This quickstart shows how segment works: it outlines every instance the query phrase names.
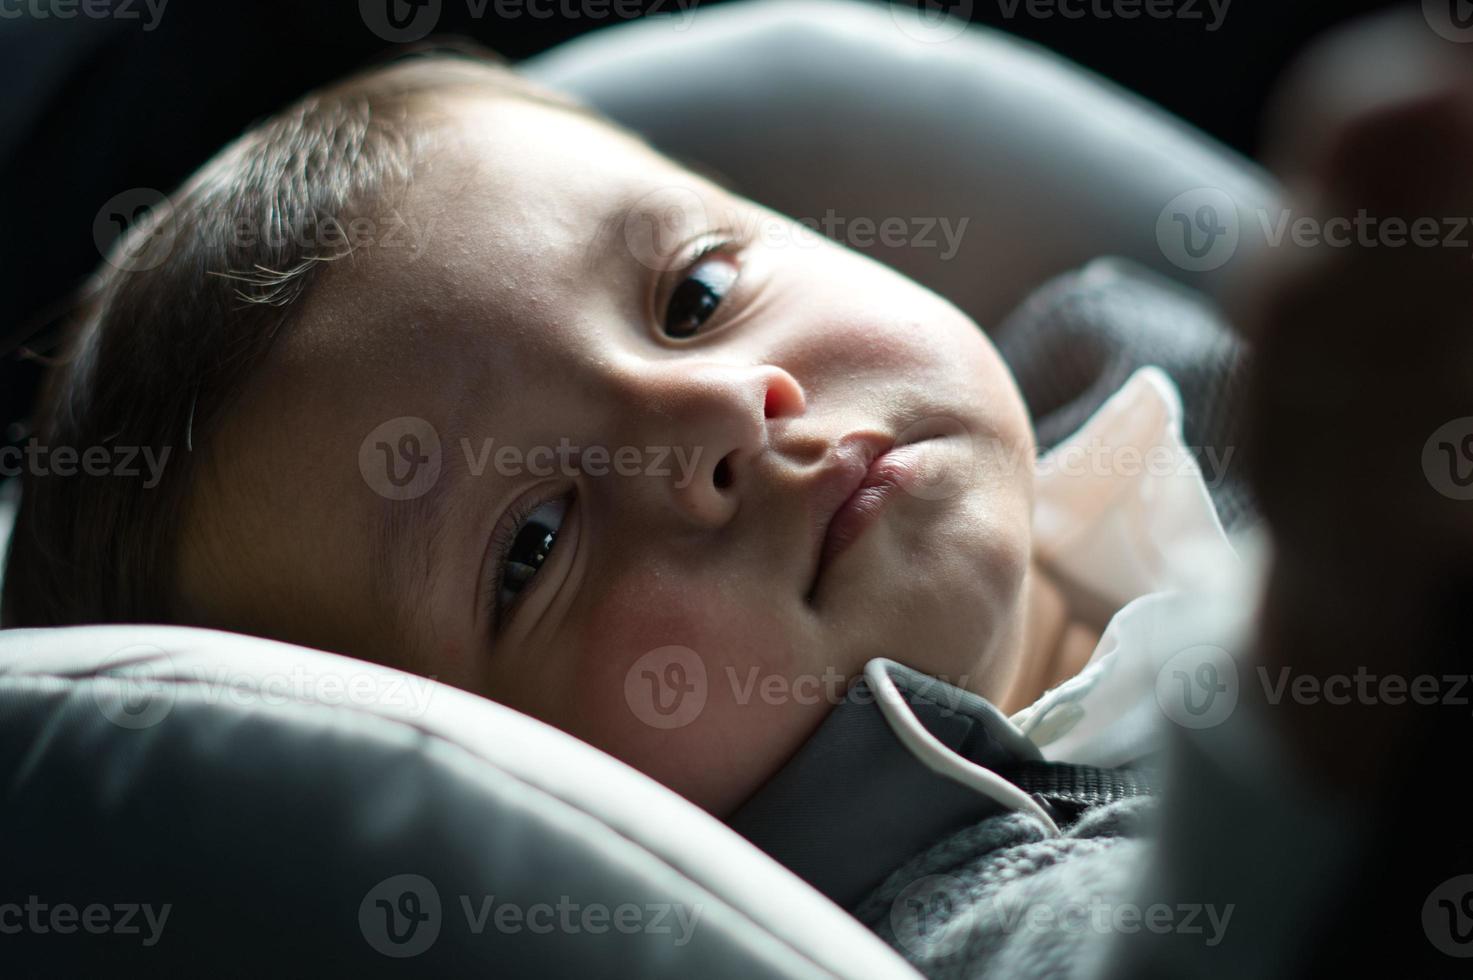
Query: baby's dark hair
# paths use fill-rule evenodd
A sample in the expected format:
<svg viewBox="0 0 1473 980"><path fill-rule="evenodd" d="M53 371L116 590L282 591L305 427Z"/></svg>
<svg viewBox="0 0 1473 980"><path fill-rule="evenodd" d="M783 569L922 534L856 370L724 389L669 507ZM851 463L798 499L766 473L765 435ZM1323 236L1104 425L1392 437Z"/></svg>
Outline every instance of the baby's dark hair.
<svg viewBox="0 0 1473 980"><path fill-rule="evenodd" d="M531 85L480 48L417 52L315 92L248 130L122 235L82 291L43 387L31 430L39 447L70 447L80 461L93 446L110 454L146 448L164 465L155 474L136 462L110 476L89 475L82 465L25 468L0 601L0 625L7 627L181 621L176 574L186 507L210 437L279 333L288 326L326 263L344 257L362 244L356 232L372 214L390 214L438 132L432 97L459 89L531 99L582 112L581 107Z"/></svg>

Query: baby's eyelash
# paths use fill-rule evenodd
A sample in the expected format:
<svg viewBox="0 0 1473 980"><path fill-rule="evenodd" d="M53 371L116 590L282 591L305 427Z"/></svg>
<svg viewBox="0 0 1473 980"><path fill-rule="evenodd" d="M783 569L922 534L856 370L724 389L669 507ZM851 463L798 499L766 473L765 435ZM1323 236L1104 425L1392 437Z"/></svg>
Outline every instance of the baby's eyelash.
<svg viewBox="0 0 1473 980"><path fill-rule="evenodd" d="M688 273L698 265L701 261L710 256L731 248L735 243L731 238L718 238L703 244L685 266L684 272Z"/></svg>
<svg viewBox="0 0 1473 980"><path fill-rule="evenodd" d="M688 340L700 332L700 327L714 315L720 315L716 308L722 305L739 275L740 243L734 235L710 232L698 239L694 254L662 278L663 284L659 286L650 312L655 329L671 340ZM673 303L691 281L701 279L700 271L713 258L727 262L734 273L719 284L723 287L714 303L707 304L704 296L698 300L687 291L685 297L687 303L696 302L698 308L690 310L692 314L702 314L699 321L691 330L679 325L686 321L681 318L672 318ZM709 285L702 279L703 285Z"/></svg>
<svg viewBox="0 0 1473 980"><path fill-rule="evenodd" d="M715 229L703 233L692 241L699 243L692 255L683 261L672 270L677 278L686 276L705 259L715 254L736 252L741 244L739 236L729 230ZM690 246L688 242L680 251Z"/></svg>
<svg viewBox="0 0 1473 980"><path fill-rule="evenodd" d="M505 610L498 608L499 598L503 587L511 550L526 520L538 509L551 500L557 499L555 495L540 496L524 496L514 503L494 530L490 547L491 563L491 573L483 576L483 586L480 598L481 606L486 612L492 636L498 633L503 625L502 616L516 606L520 596Z"/></svg>

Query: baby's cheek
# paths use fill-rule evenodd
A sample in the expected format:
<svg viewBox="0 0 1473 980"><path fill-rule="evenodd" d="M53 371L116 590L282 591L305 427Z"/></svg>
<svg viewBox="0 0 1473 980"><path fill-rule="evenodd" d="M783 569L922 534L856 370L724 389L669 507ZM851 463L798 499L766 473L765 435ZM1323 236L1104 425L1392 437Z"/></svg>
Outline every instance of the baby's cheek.
<svg viewBox="0 0 1473 980"><path fill-rule="evenodd" d="M684 583L670 588L654 577L645 577L608 591L588 619L575 673L570 684L575 713L568 727L579 736L719 814L745 799L791 753L827 710L828 699L807 691L813 684L794 685L802 653L791 626L716 585Z"/></svg>

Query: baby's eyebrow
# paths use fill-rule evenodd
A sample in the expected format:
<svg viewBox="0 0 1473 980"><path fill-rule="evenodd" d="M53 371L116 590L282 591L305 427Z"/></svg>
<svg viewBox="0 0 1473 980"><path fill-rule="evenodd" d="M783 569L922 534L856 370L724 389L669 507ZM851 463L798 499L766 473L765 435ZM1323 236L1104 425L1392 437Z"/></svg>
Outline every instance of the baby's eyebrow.
<svg viewBox="0 0 1473 980"><path fill-rule="evenodd" d="M447 568L441 557L467 530L453 515L466 511L456 503L464 500L464 493L479 494L491 468L472 473L464 446L471 444L473 408L487 408L486 395L470 396L460 391L447 418L440 419L437 434L440 443L438 475L423 494L406 500L379 499L369 527L371 564L369 575L374 599L381 609L393 609L392 621L401 625L402 633L396 640L404 651L423 657L418 641L437 635L431 598L437 576ZM479 575L480 563L471 574Z"/></svg>
<svg viewBox="0 0 1473 980"><path fill-rule="evenodd" d="M587 265L594 265L600 257L607 255L610 248L621 244L619 237L623 235L630 222L641 210L646 195L632 196L623 197L600 218L582 253L582 260Z"/></svg>
<svg viewBox="0 0 1473 980"><path fill-rule="evenodd" d="M453 499L453 488L458 482L455 467L442 465L440 475L423 495L407 500L379 499L369 527L370 583L377 608L395 610L391 621L406 624L400 643L407 643L410 637L432 635L425 632L430 622L428 598L432 590L436 545L448 528L449 501ZM416 653L406 648L403 653Z"/></svg>
<svg viewBox="0 0 1473 980"><path fill-rule="evenodd" d="M642 187L631 191L617 200L599 220L584 250L583 258L586 263L594 262L611 247L622 247L627 253L630 247L622 240L634 223L641 220L659 221L662 208L659 197L659 188ZM724 175L702 164L676 161L676 165L728 193L734 196L738 193ZM688 193L701 194L693 187L686 187ZM665 202L662 209L668 209L669 203ZM695 231L704 231L708 229L691 229Z"/></svg>

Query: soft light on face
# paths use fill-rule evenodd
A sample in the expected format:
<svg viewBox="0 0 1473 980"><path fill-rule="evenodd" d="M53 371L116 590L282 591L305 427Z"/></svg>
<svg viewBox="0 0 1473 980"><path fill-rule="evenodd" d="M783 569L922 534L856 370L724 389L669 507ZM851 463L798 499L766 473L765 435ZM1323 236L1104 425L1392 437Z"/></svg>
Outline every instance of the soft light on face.
<svg viewBox="0 0 1473 980"><path fill-rule="evenodd" d="M505 702L591 741L719 814L739 804L803 742L871 656L889 656L989 695L1016 669L1022 584L1028 560L1033 444L1019 393L991 345L965 315L913 282L680 169L628 137L575 113L519 100L464 98L442 105L454 125L397 210L422 235L418 251L375 246L333 266L273 353L217 444L218 492L185 557L185 576L217 623L402 665ZM399 418L423 420L438 440L434 486L415 500L392 500L358 465L366 437ZM814 580L828 520L875 459L907 460L901 479ZM417 441L383 440L386 477L430 456Z"/></svg>

